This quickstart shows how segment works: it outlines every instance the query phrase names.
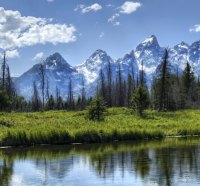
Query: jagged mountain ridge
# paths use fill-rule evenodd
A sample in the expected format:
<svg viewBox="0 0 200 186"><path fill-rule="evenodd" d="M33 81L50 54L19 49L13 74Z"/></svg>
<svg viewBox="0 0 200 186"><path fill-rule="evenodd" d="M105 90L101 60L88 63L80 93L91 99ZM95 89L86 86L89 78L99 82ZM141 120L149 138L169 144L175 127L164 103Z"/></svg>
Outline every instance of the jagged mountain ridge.
<svg viewBox="0 0 200 186"><path fill-rule="evenodd" d="M71 79L73 84L73 89L75 96L79 96L83 81L84 79L86 90L87 96L91 96L95 94L96 86L98 82L100 70L102 69L104 73L106 79L106 74L109 63L112 68L112 76L113 80L116 80L119 66L120 65L122 72L123 78L126 79L129 72L131 74L136 78L139 70L140 70L143 62L143 68L145 72L148 86L150 87L153 78L156 74L156 70L161 63L164 53L165 48L160 46L156 37L157 36L152 35L146 39L136 47L136 49L127 54L122 58L115 60L111 57L104 51L99 49L94 52L85 62L80 65L73 67L58 53L56 53L48 57L44 62L46 73L50 83L50 93L55 95L55 90L57 86L60 90L61 96L66 99L67 94L68 90L67 90L69 79ZM200 74L200 40L189 45L187 43L183 42L174 46L173 48L168 48L169 54L169 60L172 72L177 73L177 72L181 73L185 67L186 61L190 61L189 62L193 68L196 75ZM38 79L39 79L38 72L39 64L36 64L29 70L15 80L15 85L18 93L28 99L30 99L32 94L32 85L33 81L36 81L38 88L40 87Z"/></svg>

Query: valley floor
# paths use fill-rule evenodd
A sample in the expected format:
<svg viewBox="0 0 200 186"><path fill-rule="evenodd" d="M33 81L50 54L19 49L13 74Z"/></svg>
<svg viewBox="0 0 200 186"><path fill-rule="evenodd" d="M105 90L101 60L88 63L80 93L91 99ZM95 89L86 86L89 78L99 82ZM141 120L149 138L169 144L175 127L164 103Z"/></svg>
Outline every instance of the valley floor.
<svg viewBox="0 0 200 186"><path fill-rule="evenodd" d="M110 108L106 114L104 122L97 122L86 120L86 111L78 112L54 111L35 113L0 113L0 145L24 145L47 144L59 144L82 143L96 143L112 141L138 140L145 139L163 138L169 136L200 135L200 110L184 110L173 112L167 112L161 113L156 111L148 110L145 112L146 118L140 118L128 109L124 108Z"/></svg>

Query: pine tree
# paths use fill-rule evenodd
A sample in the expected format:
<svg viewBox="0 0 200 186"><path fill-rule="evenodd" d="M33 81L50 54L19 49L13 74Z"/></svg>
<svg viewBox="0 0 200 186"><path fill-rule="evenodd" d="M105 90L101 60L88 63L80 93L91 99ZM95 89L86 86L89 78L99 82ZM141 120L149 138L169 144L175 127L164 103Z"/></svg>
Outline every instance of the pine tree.
<svg viewBox="0 0 200 186"><path fill-rule="evenodd" d="M160 67L160 72L157 83L158 83L157 85L159 89L158 93L159 95L158 94L159 102L159 111L162 111L168 109L167 107L168 103L168 94L170 90L169 89L169 84L170 74L168 60L168 51L166 48L164 55L163 60Z"/></svg>
<svg viewBox="0 0 200 186"><path fill-rule="evenodd" d="M124 98L123 83L122 76L121 67L119 63L118 70L118 74L117 89L118 101L118 105L119 107L123 107L124 105Z"/></svg>
<svg viewBox="0 0 200 186"><path fill-rule="evenodd" d="M44 110L45 98L45 82L46 84L45 79L46 79L45 76L46 78L45 65L44 64L40 64L39 69L39 74L40 82L40 86L42 94L42 110Z"/></svg>
<svg viewBox="0 0 200 186"><path fill-rule="evenodd" d="M99 97L95 97L97 98L94 98L91 102L89 106L88 113L88 118L91 120L101 121L104 120L104 112L106 111L106 107L105 102L103 99L104 98Z"/></svg>
<svg viewBox="0 0 200 186"><path fill-rule="evenodd" d="M50 110L54 110L55 108L55 103L53 95L51 95L47 103L47 109Z"/></svg>
<svg viewBox="0 0 200 186"><path fill-rule="evenodd" d="M130 107L131 99L133 95L134 89L134 82L133 84L134 81L131 75L129 74L128 73L128 78L127 83L128 81L127 90L127 106Z"/></svg>
<svg viewBox="0 0 200 186"><path fill-rule="evenodd" d="M105 76L102 69L100 71L100 95L105 101L106 99L106 87Z"/></svg>
<svg viewBox="0 0 200 186"><path fill-rule="evenodd" d="M46 81L46 101L48 101L50 97L49 88L50 90L49 80L47 76Z"/></svg>
<svg viewBox="0 0 200 186"><path fill-rule="evenodd" d="M57 106L55 106L57 110L59 110L63 109L63 100L60 94L60 91L56 85L56 101L55 105Z"/></svg>
<svg viewBox="0 0 200 186"><path fill-rule="evenodd" d="M12 83L12 79L11 79L9 66L7 65L6 69L6 73L5 86L7 93L10 99L11 99L14 94L14 89Z"/></svg>
<svg viewBox="0 0 200 186"><path fill-rule="evenodd" d="M3 60L1 68L2 74L2 88L6 89L5 88L5 84L6 86L5 82L6 84L6 69L7 65L6 62L6 52L4 52L3 55Z"/></svg>
<svg viewBox="0 0 200 186"><path fill-rule="evenodd" d="M86 107L86 98L85 85L84 79L82 76L82 87L81 91L80 104L80 110L84 110Z"/></svg>
<svg viewBox="0 0 200 186"><path fill-rule="evenodd" d="M187 104L187 102L191 101L193 96L194 91L192 90L193 88L195 79L193 71L192 72L191 67L189 63L187 61L186 66L183 72L182 79L182 102L186 102L182 104L185 104L183 105Z"/></svg>
<svg viewBox="0 0 200 186"><path fill-rule="evenodd" d="M8 97L7 93L5 89L0 89L0 110L2 111L6 111L10 105L10 104L9 95Z"/></svg>
<svg viewBox="0 0 200 186"><path fill-rule="evenodd" d="M68 111L69 110L73 110L74 108L74 100L73 91L71 78L70 77L68 87L68 91L67 106Z"/></svg>
<svg viewBox="0 0 200 186"><path fill-rule="evenodd" d="M112 107L112 73L111 64L109 60L108 64L107 75L107 101L108 107Z"/></svg>
<svg viewBox="0 0 200 186"><path fill-rule="evenodd" d="M40 109L41 101L40 100L38 91L35 81L33 83L33 89L32 104L32 110L35 111L39 111Z"/></svg>
<svg viewBox="0 0 200 186"><path fill-rule="evenodd" d="M148 92L147 92L146 88L145 88L140 84L136 89L133 96L132 100L131 104L132 102L132 106L134 110L135 109L137 113L141 116L143 116L143 113L144 109L148 108L149 102Z"/></svg>

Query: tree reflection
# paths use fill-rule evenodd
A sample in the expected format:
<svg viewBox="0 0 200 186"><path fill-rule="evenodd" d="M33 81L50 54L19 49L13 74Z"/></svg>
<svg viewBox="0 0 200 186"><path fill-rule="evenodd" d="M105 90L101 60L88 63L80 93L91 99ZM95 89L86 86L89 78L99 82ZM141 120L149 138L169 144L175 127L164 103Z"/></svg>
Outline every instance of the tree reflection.
<svg viewBox="0 0 200 186"><path fill-rule="evenodd" d="M10 185L10 181L13 173L13 161L5 159L3 160L1 160L0 163L0 186L8 186Z"/></svg>
<svg viewBox="0 0 200 186"><path fill-rule="evenodd" d="M22 159L26 160L31 157L34 163L35 168L42 174L43 185L48 185L52 179L60 180L73 179L68 177L73 169L76 176L76 168L80 166L87 172L84 173L90 177L91 171L96 175L96 179L100 178L104 180L111 180L121 178L120 180L127 179L126 175L130 175L130 179L134 182L136 177L143 183L153 185L155 184L168 186L175 185L177 181L182 182L187 182L192 184L194 180L200 180L200 140L193 141L181 140L168 140L163 142L141 143L138 144L130 143L100 145L84 145L63 147L33 148L28 148L24 150L13 149L1 151L0 156L2 156L2 161L0 161L0 185L5 186L9 186L13 173L13 165L15 160ZM185 180L188 179L193 178L190 180Z"/></svg>

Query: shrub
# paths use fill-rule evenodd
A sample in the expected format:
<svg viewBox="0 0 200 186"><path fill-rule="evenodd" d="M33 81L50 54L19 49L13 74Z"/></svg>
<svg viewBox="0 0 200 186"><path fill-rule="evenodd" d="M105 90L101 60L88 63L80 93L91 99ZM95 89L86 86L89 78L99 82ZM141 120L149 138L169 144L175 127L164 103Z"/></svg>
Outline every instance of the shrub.
<svg viewBox="0 0 200 186"><path fill-rule="evenodd" d="M101 121L104 120L104 112L106 111L106 107L105 102L101 97L98 96L92 100L89 106L88 111L88 118L91 120Z"/></svg>

